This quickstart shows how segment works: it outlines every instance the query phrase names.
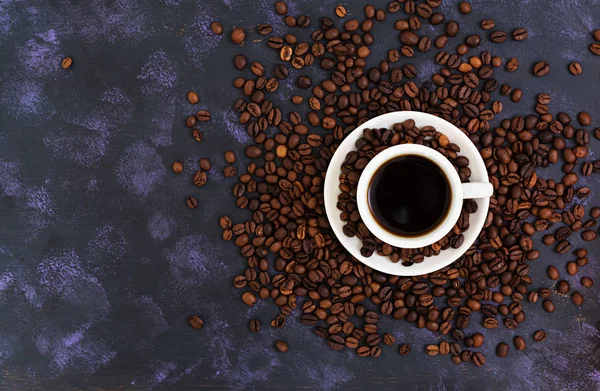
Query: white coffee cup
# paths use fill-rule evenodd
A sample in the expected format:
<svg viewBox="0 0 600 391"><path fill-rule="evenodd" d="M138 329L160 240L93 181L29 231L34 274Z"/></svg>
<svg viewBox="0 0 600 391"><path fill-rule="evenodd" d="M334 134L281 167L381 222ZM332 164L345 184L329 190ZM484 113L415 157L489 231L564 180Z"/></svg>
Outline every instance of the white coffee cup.
<svg viewBox="0 0 600 391"><path fill-rule="evenodd" d="M468 183L461 183L458 173L450 161L440 153L433 149L422 145L414 144L403 144L388 148L379 153L370 161L361 174L357 189L357 204L361 219L374 236L386 243L396 247L405 248L421 248L432 244L441 239L451 231L460 216L464 199L487 198L493 194L493 186L490 182ZM369 205L368 194L372 178L381 166L393 159L407 155L420 156L436 164L441 170L448 182L451 195L450 203L443 219L436 227L422 235L414 236L403 236L389 231L382 227L375 219Z"/></svg>

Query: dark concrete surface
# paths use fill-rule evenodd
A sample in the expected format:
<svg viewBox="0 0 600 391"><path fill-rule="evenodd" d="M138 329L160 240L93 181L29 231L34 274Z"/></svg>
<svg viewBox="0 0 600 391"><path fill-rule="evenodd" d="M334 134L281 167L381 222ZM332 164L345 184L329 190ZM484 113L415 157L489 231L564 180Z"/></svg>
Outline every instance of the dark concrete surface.
<svg viewBox="0 0 600 391"><path fill-rule="evenodd" d="M274 24L276 34L283 31L282 21L272 11L272 1L105 0L41 1L0 0L0 388L10 390L47 389L263 389L568 390L600 390L600 317L598 244L591 245L591 261L582 274L593 277L598 285L591 289L580 288L579 276L567 278L573 287L584 291L587 301L578 309L567 298L554 295L557 313L547 315L539 305L525 304L527 319L514 333L502 328L486 334L486 367L453 366L447 357L429 357L422 353L424 345L440 340L440 336L385 318L381 327L415 349L409 357L401 357L395 349L385 349L380 360L361 359L351 352L333 352L293 317L282 331L266 326L259 335L250 335L246 325L251 315L267 323L278 311L272 304L262 303L249 311L230 282L244 268L244 261L233 244L220 241L219 215L241 216L229 191L234 181L222 178L222 151L232 148L241 154L249 139L230 106L238 94L230 83L237 74L230 62L234 53L243 52L253 59L272 64L275 55L253 28L262 21ZM600 60L588 51L592 29L600 27L600 8L595 0L472 1L474 10L468 17L458 14L457 2L444 1L446 16L460 21L464 31L483 33L477 26L482 18L495 18L500 29L529 28L529 40L519 43L509 40L503 45L482 44L506 59L515 55L522 63L517 73L498 72L499 81L523 88L524 98L520 104L505 102L505 116L531 113L537 92L552 94L552 112L585 110L599 118ZM190 183L191 174L176 176L170 172L171 161L181 159L190 168L201 157L209 157L215 166L207 186L199 190ZM196 144L183 124L186 115L202 107L211 110L213 119L202 126L206 141ZM331 14L338 0L290 1L292 14L309 13L314 19ZM220 20L228 32L234 25L246 27L249 38L241 49L208 31L210 21ZM563 265L568 259L545 249L531 268L535 287L550 286L544 270L549 263ZM398 42L392 20L375 30L374 61ZM501 360L493 354L498 341L510 342L517 333L526 337L528 349ZM413 58L424 80L435 70L431 53ZM540 79L529 76L534 61L547 60L552 68L549 75ZM207 324L201 332L189 328L185 318L192 312L202 316ZM595 191L585 205L598 205L596 192L600 190L596 175L584 180ZM271 346L277 337L289 341L290 353L278 354ZM193 110L184 97L190 88L198 92L202 102ZM202 207L191 213L183 203L187 195L196 195ZM362 14L363 1L345 1L350 16ZM566 69L571 60L580 61L585 72L577 78ZM535 344L530 337L538 328L548 331L548 342ZM65 71L58 66L64 56L74 57L74 67ZM285 102L289 86L283 86L278 96ZM240 169L248 163L244 157L236 163ZM591 150L597 151L600 143L594 139Z"/></svg>

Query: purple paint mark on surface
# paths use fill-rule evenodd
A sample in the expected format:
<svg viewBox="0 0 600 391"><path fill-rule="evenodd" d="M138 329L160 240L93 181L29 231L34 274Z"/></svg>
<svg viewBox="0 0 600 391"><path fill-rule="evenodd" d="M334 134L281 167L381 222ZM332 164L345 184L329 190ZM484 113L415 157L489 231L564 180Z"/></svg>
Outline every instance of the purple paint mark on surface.
<svg viewBox="0 0 600 391"><path fill-rule="evenodd" d="M221 276L226 278L227 271L227 267L218 259L219 255L215 250L209 240L203 234L197 234L182 238L176 242L175 247L168 252L166 257L172 274L176 281L188 284L196 284L202 282L205 277L210 276L217 280Z"/></svg>
<svg viewBox="0 0 600 391"><path fill-rule="evenodd" d="M1 193L7 196L12 197L17 197L21 194L22 186L21 180L16 177L20 174L20 168L18 164L14 162L10 162L0 159L0 189Z"/></svg>
<svg viewBox="0 0 600 391"><path fill-rule="evenodd" d="M48 32L36 35L40 38L28 40L24 46L17 51L18 55L25 70L30 74L42 76L58 72L62 57L59 46L60 42L56 38L56 34L54 30L49 30Z"/></svg>
<svg viewBox="0 0 600 391"><path fill-rule="evenodd" d="M116 352L112 351L106 343L102 341L87 341L85 335L90 325L84 325L84 326L70 333L62 334L54 330L46 330L34 338L37 350L43 355L47 357L51 360L50 367L54 373L53 376L58 376L67 369L72 369L88 374L92 374L101 367L107 365L110 361L116 357Z"/></svg>
<svg viewBox="0 0 600 391"><path fill-rule="evenodd" d="M302 362L305 365L300 365L299 370L303 372L307 378L318 382L318 386L320 390L329 390L338 389L355 378L354 374L349 370L341 366L332 364L321 359L316 362L311 366L307 365L310 361L308 358Z"/></svg>
<svg viewBox="0 0 600 391"><path fill-rule="evenodd" d="M110 224L97 228L95 233L86 246L86 252L85 263L89 269L95 272L100 272L110 270L116 272L127 252L130 249L124 233L121 229L117 228Z"/></svg>
<svg viewBox="0 0 600 391"><path fill-rule="evenodd" d="M149 137L152 142L157 146L168 146L172 145L172 120L175 110L171 109L169 114L167 114L162 118L152 118L152 122L155 126L153 130L150 130Z"/></svg>
<svg viewBox="0 0 600 391"><path fill-rule="evenodd" d="M7 272L0 275L0 291L4 291L8 289L12 286L14 279L14 278L12 274L13 273Z"/></svg>
<svg viewBox="0 0 600 391"><path fill-rule="evenodd" d="M88 273L83 269L78 255L72 250L66 250L55 255L51 255L43 260L37 267L37 273L40 284L45 295L49 298L56 297L70 304L78 307L81 311L90 321L103 318L109 312L110 306L106 296L106 292L96 277Z"/></svg>
<svg viewBox="0 0 600 391"><path fill-rule="evenodd" d="M140 73L137 77L138 79L143 81L142 90L145 94L151 95L155 94L164 95L168 95L169 91L174 85L177 79L176 67L164 51L160 50L150 55L148 62L142 66Z"/></svg>
<svg viewBox="0 0 600 391"><path fill-rule="evenodd" d="M55 113L55 109L47 100L43 91L43 84L27 80L17 80L13 79L5 84L3 89L0 92L0 101L8 113L12 116L16 118L32 115L50 117Z"/></svg>
<svg viewBox="0 0 600 391"><path fill-rule="evenodd" d="M165 215L161 213L157 213L150 217L148 221L147 226L149 232L153 239L160 242L166 239L171 235L173 230L176 225L176 221L170 217Z"/></svg>
<svg viewBox="0 0 600 391"><path fill-rule="evenodd" d="M92 0L86 4L85 10L91 9L92 13L86 13L78 12L76 7L73 14L82 19L79 30L84 40L90 42L94 42L105 39L112 43L118 41L134 43L140 42L153 32L153 24L148 22L146 14L146 10L143 5L134 0L120 0L115 2L107 3L102 0ZM97 22L102 20L102 24Z"/></svg>
<svg viewBox="0 0 600 391"><path fill-rule="evenodd" d="M249 144L252 140L248 134L244 126L239 123L238 118L231 108L230 109L217 113L222 116L220 122L224 124L228 132L241 144Z"/></svg>
<svg viewBox="0 0 600 391"><path fill-rule="evenodd" d="M166 170L159 155L153 147L143 142L137 142L127 149L118 161L115 170L118 183L131 193L138 196L145 197L155 189L162 181L165 175Z"/></svg>
<svg viewBox="0 0 600 391"><path fill-rule="evenodd" d="M68 160L72 161L85 167L91 167L98 163L105 154L108 148L108 141L102 135L93 133L87 134L74 134L66 130L61 130L51 136L44 137L42 141L46 147L50 149L54 154Z"/></svg>
<svg viewBox="0 0 600 391"><path fill-rule="evenodd" d="M27 205L30 208L35 209L47 215L51 216L55 214L53 202L50 195L45 187L41 187L37 189L28 189L26 193Z"/></svg>
<svg viewBox="0 0 600 391"><path fill-rule="evenodd" d="M180 38L191 61L192 66L204 70L203 61L207 54L215 50L218 46L220 41L223 37L222 35L216 35L211 31L210 26L211 22L219 19L214 15L218 15L218 11L212 6L200 0L196 4L196 13L191 25L185 28Z"/></svg>

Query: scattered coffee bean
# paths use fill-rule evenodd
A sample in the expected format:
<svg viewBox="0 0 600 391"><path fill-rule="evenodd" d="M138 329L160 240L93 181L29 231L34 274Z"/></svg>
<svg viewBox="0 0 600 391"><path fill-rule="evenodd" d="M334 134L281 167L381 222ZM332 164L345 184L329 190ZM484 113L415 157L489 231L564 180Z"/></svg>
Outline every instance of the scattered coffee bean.
<svg viewBox="0 0 600 391"><path fill-rule="evenodd" d="M580 112L577 117L579 122L581 126L587 126L591 125L592 119L589 113L587 112Z"/></svg>
<svg viewBox="0 0 600 391"><path fill-rule="evenodd" d="M221 23L217 21L213 21L212 23L211 21L210 27L213 33L217 35L222 35L223 33L223 27Z"/></svg>
<svg viewBox="0 0 600 391"><path fill-rule="evenodd" d="M534 75L540 77L545 75L549 72L550 68L549 64L548 63L544 61L539 61L541 62L538 62L534 65L533 70Z"/></svg>
<svg viewBox="0 0 600 391"><path fill-rule="evenodd" d="M593 279L589 277L582 277L580 281L581 285L587 288L592 287L593 285Z"/></svg>
<svg viewBox="0 0 600 391"><path fill-rule="evenodd" d="M172 163L172 171L177 174L179 174L183 172L183 163L180 161L176 161Z"/></svg>
<svg viewBox="0 0 600 391"><path fill-rule="evenodd" d="M335 8L335 12L338 17L342 18L346 16L347 12L345 7L341 5L339 5Z"/></svg>
<svg viewBox="0 0 600 391"><path fill-rule="evenodd" d="M509 347L506 343L502 342L498 344L496 349L496 353L498 356L503 358L507 356L509 351Z"/></svg>
<svg viewBox="0 0 600 391"><path fill-rule="evenodd" d="M546 340L547 336L546 332L542 330L539 330L535 332L533 337L535 342L543 342Z"/></svg>
<svg viewBox="0 0 600 391"><path fill-rule="evenodd" d="M67 57L62 60L61 65L63 69L67 69L71 67L73 63L73 61L71 57Z"/></svg>
<svg viewBox="0 0 600 391"><path fill-rule="evenodd" d="M558 280L560 276L560 274L557 268L556 267L551 265L551 266L548 267L547 272L548 277L552 280Z"/></svg>
<svg viewBox="0 0 600 391"><path fill-rule="evenodd" d="M190 209L196 209L198 206L198 202L196 199L196 198L189 196L191 197L187 197L186 202L187 207Z"/></svg>
<svg viewBox="0 0 600 391"><path fill-rule="evenodd" d="M465 15L469 14L472 10L472 8L471 4L466 1L462 1L459 5L459 9L461 13Z"/></svg>
<svg viewBox="0 0 600 391"><path fill-rule="evenodd" d="M229 150L224 153L224 156L225 160L228 164L232 164L236 162L236 156L234 152Z"/></svg>
<svg viewBox="0 0 600 391"><path fill-rule="evenodd" d="M496 25L494 21L490 19L485 19L480 24L482 29L486 30L490 30L494 28L495 28Z"/></svg>
<svg viewBox="0 0 600 391"><path fill-rule="evenodd" d="M399 347L399 353L404 356L408 355L410 353L411 349L411 345L409 344L401 344Z"/></svg>
<svg viewBox="0 0 600 391"><path fill-rule="evenodd" d="M516 28L518 29L513 30L512 35L514 40L519 41L525 40L528 36L528 31L524 28Z"/></svg>
<svg viewBox="0 0 600 391"><path fill-rule="evenodd" d="M600 56L600 43L592 43L590 46L590 50L594 55L599 56Z"/></svg>
<svg viewBox="0 0 600 391"><path fill-rule="evenodd" d="M520 351L521 351L525 350L526 346L526 342L523 337L519 336L516 336L514 339L514 344L516 349Z"/></svg>
<svg viewBox="0 0 600 391"><path fill-rule="evenodd" d="M192 328L193 327L195 329L202 329L204 326L204 321L199 317L195 315L192 315L188 317L188 322Z"/></svg>
<svg viewBox="0 0 600 391"><path fill-rule="evenodd" d="M289 348L288 343L282 340L276 340L275 345L276 348L279 352L284 353L288 352Z"/></svg>
<svg viewBox="0 0 600 391"><path fill-rule="evenodd" d="M569 70L571 73L572 74L576 76L580 75L582 73L582 69L581 65L577 62L573 62L569 64Z"/></svg>
<svg viewBox="0 0 600 391"><path fill-rule="evenodd" d="M209 171L212 167L212 165L208 158L203 158L199 160L199 165L200 169L206 172Z"/></svg>
<svg viewBox="0 0 600 391"><path fill-rule="evenodd" d="M245 41L246 35L245 31L243 28L237 27L232 30L231 35L231 40L235 45L240 44Z"/></svg>
<svg viewBox="0 0 600 391"><path fill-rule="evenodd" d="M261 326L261 325L259 321L255 319L251 319L249 323L249 328L251 332L256 333L260 332Z"/></svg>
<svg viewBox="0 0 600 391"><path fill-rule="evenodd" d="M249 291L242 293L242 300L245 304L249 306L253 306L256 303L257 299L255 295L251 292L247 292Z"/></svg>
<svg viewBox="0 0 600 391"><path fill-rule="evenodd" d="M584 299L583 295L579 292L573 292L572 296L571 297L572 301L576 306L580 306L583 304L584 300Z"/></svg>
<svg viewBox="0 0 600 391"><path fill-rule="evenodd" d="M555 307L554 303L550 300L549 299L545 299L543 302L543 307L546 312L552 313L555 311Z"/></svg>

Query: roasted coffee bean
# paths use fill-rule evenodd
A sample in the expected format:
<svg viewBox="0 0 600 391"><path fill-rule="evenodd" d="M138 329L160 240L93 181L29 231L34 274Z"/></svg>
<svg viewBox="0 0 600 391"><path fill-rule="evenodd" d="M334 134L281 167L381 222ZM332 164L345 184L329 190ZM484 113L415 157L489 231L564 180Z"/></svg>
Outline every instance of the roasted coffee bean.
<svg viewBox="0 0 600 391"><path fill-rule="evenodd" d="M546 340L547 336L546 332L542 330L539 330L534 333L533 338L535 342L543 342Z"/></svg>
<svg viewBox="0 0 600 391"><path fill-rule="evenodd" d="M509 347L506 343L502 342L497 345L496 352L497 356L501 357L503 358L507 356L509 351Z"/></svg>
<svg viewBox="0 0 600 391"><path fill-rule="evenodd" d="M540 77L545 75L549 73L550 67L548 63L544 61L540 61L535 64L533 68L533 74L536 76Z"/></svg>
<svg viewBox="0 0 600 391"><path fill-rule="evenodd" d="M490 39L491 41L496 43L500 43L504 42L507 38L507 33L501 30L495 30L497 31L493 31L490 35Z"/></svg>
<svg viewBox="0 0 600 391"><path fill-rule="evenodd" d="M198 206L198 202L196 199L196 198L189 196L191 197L187 197L186 202L187 207L190 209L196 209Z"/></svg>
<svg viewBox="0 0 600 391"><path fill-rule="evenodd" d="M436 345L431 344L433 345L429 345L426 347L426 351L427 355L432 356L437 356L439 353L439 347Z"/></svg>
<svg viewBox="0 0 600 391"><path fill-rule="evenodd" d="M490 30L494 28L496 25L494 21L490 19L486 19L482 21L480 25L482 29L486 30Z"/></svg>
<svg viewBox="0 0 600 391"><path fill-rule="evenodd" d="M459 5L459 9L462 14L469 14L472 10L472 8L471 4L466 1L462 1Z"/></svg>
<svg viewBox="0 0 600 391"><path fill-rule="evenodd" d="M526 346L526 343L524 339L520 336L516 336L513 341L514 343L515 348L520 351L525 350Z"/></svg>
<svg viewBox="0 0 600 391"><path fill-rule="evenodd" d="M592 43L590 46L590 50L594 55L599 56L600 56L600 43Z"/></svg>
<svg viewBox="0 0 600 391"><path fill-rule="evenodd" d="M73 63L73 61L71 57L67 57L63 59L61 63L61 67L64 69L67 69L71 67Z"/></svg>
<svg viewBox="0 0 600 391"><path fill-rule="evenodd" d="M231 35L231 41L235 44L240 44L245 40L246 36L245 32L243 28L237 27L232 30Z"/></svg>
<svg viewBox="0 0 600 391"><path fill-rule="evenodd" d="M278 351L282 353L286 353L289 349L289 347L288 343L282 340L276 340L275 342L275 346Z"/></svg>
<svg viewBox="0 0 600 391"><path fill-rule="evenodd" d="M193 91L189 91L187 95L187 98L190 104L197 104L199 101L199 97L197 93Z"/></svg>
<svg viewBox="0 0 600 391"><path fill-rule="evenodd" d="M576 76L580 75L582 73L582 69L581 65L577 62L573 62L569 64L569 70L571 73L572 74Z"/></svg>
<svg viewBox="0 0 600 391"><path fill-rule="evenodd" d="M411 349L411 345L409 344L401 344L399 347L399 353L404 356L408 355L410 353Z"/></svg>
<svg viewBox="0 0 600 391"><path fill-rule="evenodd" d="M555 307L554 303L550 300L549 299L545 299L543 302L543 307L546 312L552 313L555 311Z"/></svg>
<svg viewBox="0 0 600 391"><path fill-rule="evenodd" d="M195 329L202 329L204 326L204 322L201 318L196 315L192 315L188 317L188 322L191 327Z"/></svg>
<svg viewBox="0 0 600 391"><path fill-rule="evenodd" d="M217 35L222 35L223 33L223 27L221 23L217 21L213 21L210 26L213 33Z"/></svg>
<svg viewBox="0 0 600 391"><path fill-rule="evenodd" d="M255 319L251 319L249 323L249 328L251 332L256 333L260 332L261 326L261 325L259 321Z"/></svg>

